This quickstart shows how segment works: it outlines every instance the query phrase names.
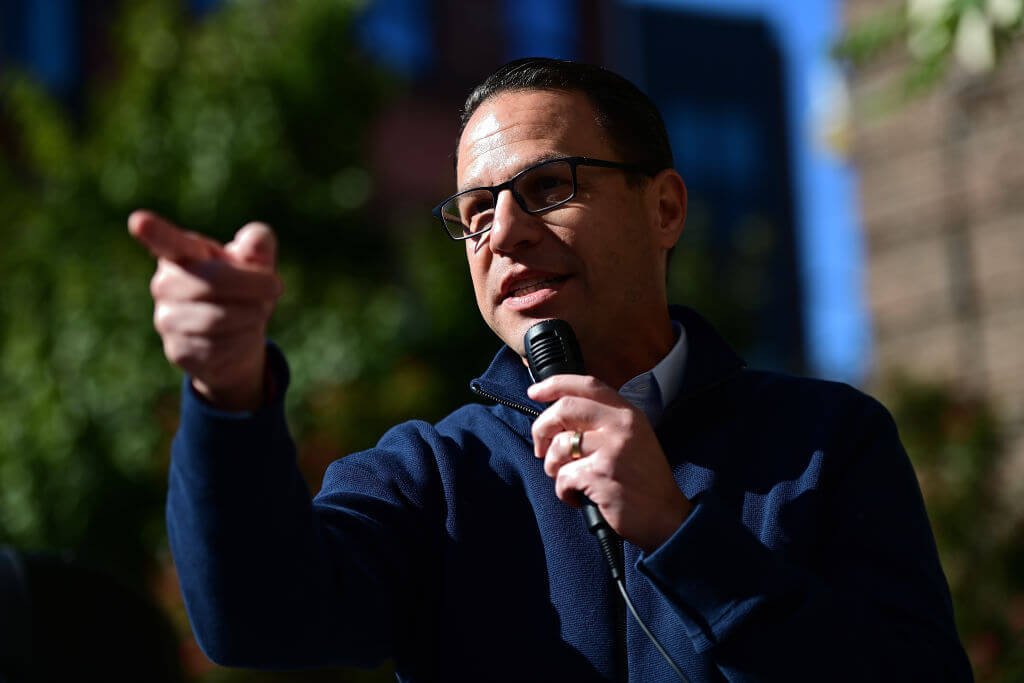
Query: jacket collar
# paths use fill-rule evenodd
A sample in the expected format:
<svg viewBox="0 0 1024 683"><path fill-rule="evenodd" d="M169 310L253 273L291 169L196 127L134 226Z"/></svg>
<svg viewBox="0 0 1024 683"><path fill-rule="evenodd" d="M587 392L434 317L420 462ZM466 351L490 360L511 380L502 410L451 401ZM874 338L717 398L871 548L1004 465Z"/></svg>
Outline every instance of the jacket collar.
<svg viewBox="0 0 1024 683"><path fill-rule="evenodd" d="M704 318L688 307L674 305L669 307L670 316L682 324L687 333L688 351L680 392L673 404L685 401L722 382L744 367L745 363ZM477 394L481 390L507 403L526 407L539 413L543 411L546 406L530 399L525 392L532 382L521 357L507 345L502 347L484 374L471 382L471 387Z"/></svg>

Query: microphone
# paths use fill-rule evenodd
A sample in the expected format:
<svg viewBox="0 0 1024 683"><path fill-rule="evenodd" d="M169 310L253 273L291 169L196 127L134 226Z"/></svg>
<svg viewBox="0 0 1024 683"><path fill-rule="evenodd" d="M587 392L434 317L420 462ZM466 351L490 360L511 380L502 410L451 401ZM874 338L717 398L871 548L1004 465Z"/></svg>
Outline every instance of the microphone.
<svg viewBox="0 0 1024 683"><path fill-rule="evenodd" d="M524 343L527 359L532 376L538 382L557 374L585 374L582 354L576 337L569 323L558 318L540 322L530 327L524 335ZM617 581L624 576L618 560L617 545L618 537L603 517L597 505L583 494L579 493L582 511L588 530L596 536L611 570L612 578Z"/></svg>

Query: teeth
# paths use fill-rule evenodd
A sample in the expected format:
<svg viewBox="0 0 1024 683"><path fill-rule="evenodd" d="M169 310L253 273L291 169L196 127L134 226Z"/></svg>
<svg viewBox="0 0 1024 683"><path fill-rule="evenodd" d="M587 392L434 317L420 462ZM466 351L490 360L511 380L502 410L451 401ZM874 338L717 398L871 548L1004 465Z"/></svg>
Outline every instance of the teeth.
<svg viewBox="0 0 1024 683"><path fill-rule="evenodd" d="M554 281L556 278L547 279L531 282L524 285L515 287L511 292L509 296L525 296L541 289L546 285Z"/></svg>

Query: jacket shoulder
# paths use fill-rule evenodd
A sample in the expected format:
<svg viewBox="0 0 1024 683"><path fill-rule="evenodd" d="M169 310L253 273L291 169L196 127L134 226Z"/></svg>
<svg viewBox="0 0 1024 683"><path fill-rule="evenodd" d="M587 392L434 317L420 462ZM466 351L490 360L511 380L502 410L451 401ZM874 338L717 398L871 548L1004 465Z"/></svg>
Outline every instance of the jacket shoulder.
<svg viewBox="0 0 1024 683"><path fill-rule="evenodd" d="M331 470L363 469L377 479L387 478L402 472L407 478L412 472L412 479L420 479L424 471L437 471L442 462L452 462L479 448L482 442L499 438L502 426L515 416L504 415L503 406L486 406L475 404L467 404L457 409L436 423L419 420L410 420L396 425L383 434L374 447L349 455L334 462L328 470L328 475L336 474Z"/></svg>
<svg viewBox="0 0 1024 683"><path fill-rule="evenodd" d="M812 414L835 412L850 414L888 416L888 411L877 399L846 383L769 371L744 369L739 378L737 388L740 392L748 394L759 401L778 402L778 409L790 412L797 410L808 411Z"/></svg>

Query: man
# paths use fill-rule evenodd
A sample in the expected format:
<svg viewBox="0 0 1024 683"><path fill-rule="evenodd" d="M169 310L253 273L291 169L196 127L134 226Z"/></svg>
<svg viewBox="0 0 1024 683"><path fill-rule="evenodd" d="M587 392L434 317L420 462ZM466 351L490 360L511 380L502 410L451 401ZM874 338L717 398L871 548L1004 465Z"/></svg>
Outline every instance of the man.
<svg viewBox="0 0 1024 683"><path fill-rule="evenodd" d="M970 672L953 624L950 600L914 476L888 415L879 404L845 386L748 370L708 324L690 310L667 307L665 261L684 224L686 199L659 115L648 99L626 80L593 66L530 58L501 67L469 96L457 150L457 193L435 209L452 238L463 239L480 313L506 346L471 388L494 405L467 405L434 426L415 421L394 427L373 449L335 461L312 503L298 474L282 408L288 373L281 352L263 342L267 321L281 286L273 267L275 240L266 225L248 224L224 247L141 211L131 215L129 230L160 259L153 283L155 321L169 359L189 372L170 476L168 528L190 616L201 646L214 660L231 665L289 668L337 663L371 665L392 656L403 680L674 680L672 670L621 607L599 550L576 509L580 492L590 498L622 539L627 589L646 623L690 680L969 680ZM577 333L590 376L560 375L534 385L524 364L523 333L549 317L567 320Z"/></svg>

